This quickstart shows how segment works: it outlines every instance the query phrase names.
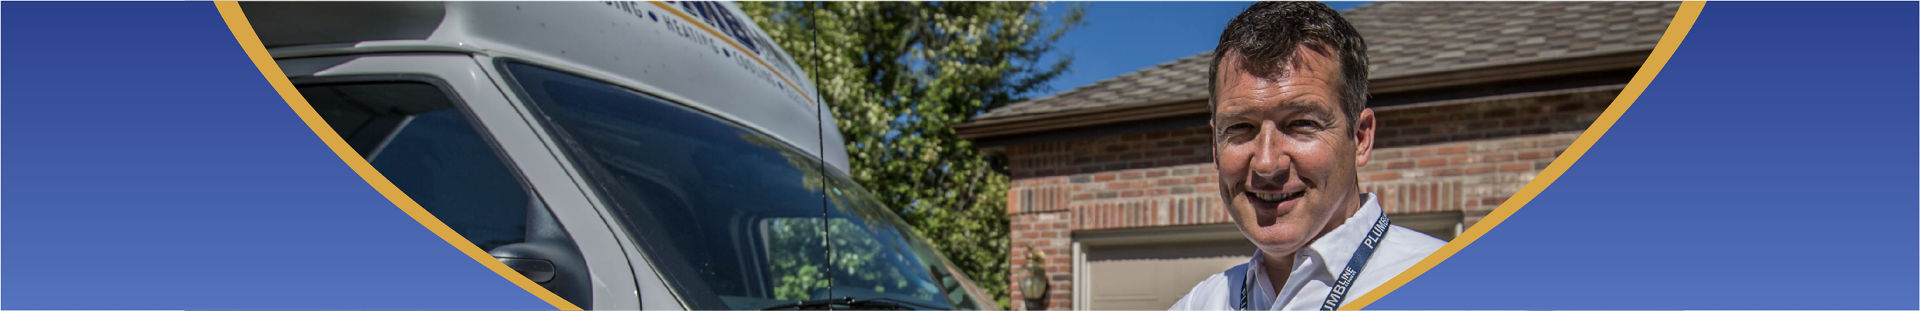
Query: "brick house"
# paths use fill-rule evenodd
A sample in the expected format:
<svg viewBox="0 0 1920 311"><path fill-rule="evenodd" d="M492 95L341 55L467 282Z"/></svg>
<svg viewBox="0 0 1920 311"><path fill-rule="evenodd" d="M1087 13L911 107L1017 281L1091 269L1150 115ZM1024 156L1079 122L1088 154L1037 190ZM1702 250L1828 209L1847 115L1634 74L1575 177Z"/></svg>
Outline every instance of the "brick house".
<svg viewBox="0 0 1920 311"><path fill-rule="evenodd" d="M1630 2L1582 3L1456 2L1372 3L1342 13L1360 30L1370 46L1372 107L1377 113L1379 130L1371 164L1360 169L1362 188L1378 194L1395 223L1447 240L1472 225L1524 185L1568 146L1606 108L1647 57L1678 7L1678 3ZM1203 278L1244 261L1253 249L1229 223L1218 194L1206 125L1209 51L1059 93L994 109L961 126L959 132L1001 158L1014 183L1008 194L1011 227L1013 300L1025 300L1019 291L1029 247L1046 256L1045 270L1050 290L1043 307L1050 309L1165 309Z"/></svg>

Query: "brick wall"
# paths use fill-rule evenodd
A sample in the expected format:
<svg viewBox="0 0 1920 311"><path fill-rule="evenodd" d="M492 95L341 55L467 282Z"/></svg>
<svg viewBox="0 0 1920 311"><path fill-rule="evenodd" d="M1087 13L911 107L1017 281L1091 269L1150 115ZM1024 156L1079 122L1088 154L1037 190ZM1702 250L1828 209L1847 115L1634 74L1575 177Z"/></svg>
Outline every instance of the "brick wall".
<svg viewBox="0 0 1920 311"><path fill-rule="evenodd" d="M1528 182L1569 146L1580 132L1559 133L1413 146L1376 149L1368 165L1358 169L1363 191L1380 194L1383 207L1393 214L1464 211L1469 226ZM1066 212L1071 230L1084 230L1225 223L1229 220L1219 206L1218 176L1211 162L1068 175L1015 179L1009 194L1009 212L1017 214L1044 212Z"/></svg>
<svg viewBox="0 0 1920 311"><path fill-rule="evenodd" d="M1183 129L1103 136L1086 139L1032 143L1008 146L1005 153L1009 162L1009 171L1014 179L1049 176L1065 176L1086 173L1115 171L1196 163L1211 163L1209 129L1203 126ZM1105 176L1101 179L1112 179L1114 176Z"/></svg>
<svg viewBox="0 0 1920 311"><path fill-rule="evenodd" d="M1380 195L1382 204L1391 214L1405 214L1458 211L1464 214L1464 225L1471 226L1533 179L1537 173L1551 163L1580 133L1576 131L1550 134L1521 136L1493 139L1380 149L1374 152L1368 165L1359 169L1362 190Z"/></svg>
<svg viewBox="0 0 1920 311"><path fill-rule="evenodd" d="M1618 94L1621 86L1604 86L1565 90L1516 94L1467 100L1437 102L1375 109L1379 128L1376 148L1381 148L1486 139L1513 136L1582 131L1590 125Z"/></svg>
<svg viewBox="0 0 1920 311"><path fill-rule="evenodd" d="M1071 309L1071 247L1073 231L1217 224L1230 222L1221 204L1206 126L1013 145L1004 147L1013 181L1008 197L1012 224L1012 268L1025 267L1026 246L1047 254L1052 291L1047 309ZM1618 91L1618 87L1512 95L1474 100L1432 103L1375 109L1379 119L1379 137L1369 165L1359 168L1362 190L1377 193L1390 214L1459 212L1465 225L1471 226L1543 170L1606 108ZM1016 292L1023 273L1014 272L1015 301L1023 298Z"/></svg>

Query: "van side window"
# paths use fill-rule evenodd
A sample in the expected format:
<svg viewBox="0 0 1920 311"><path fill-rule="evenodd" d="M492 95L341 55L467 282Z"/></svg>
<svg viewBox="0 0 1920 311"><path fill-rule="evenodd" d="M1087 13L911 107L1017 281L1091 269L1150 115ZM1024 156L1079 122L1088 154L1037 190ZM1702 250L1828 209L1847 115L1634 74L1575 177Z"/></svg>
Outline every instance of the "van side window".
<svg viewBox="0 0 1920 311"><path fill-rule="evenodd" d="M778 140L702 112L629 89L564 72L517 62L503 62L502 68L517 91L553 133L573 161L639 247L691 309L755 310L799 300L828 298L829 290L825 288L826 252L755 247L768 238L790 245L823 245L823 231L799 230L776 236L763 236L758 229L762 218L795 219L786 223L817 223L823 212L818 160ZM776 265L790 269L765 269Z"/></svg>
<svg viewBox="0 0 1920 311"><path fill-rule="evenodd" d="M944 310L977 305L950 303L954 297L941 287L951 266L930 252L916 252L908 245L905 224L840 171L823 170L821 159L770 135L697 108L580 75L516 61L499 63L508 80L590 183L663 278L691 309L754 309L818 307L821 301L872 300L929 310ZM967 284L956 277L952 284ZM875 306L849 306L860 310Z"/></svg>
<svg viewBox="0 0 1920 311"><path fill-rule="evenodd" d="M451 96L435 85L419 82L369 82L302 85L298 89L336 132L392 183L441 221L484 250L525 241L528 195L526 189L467 117L455 107Z"/></svg>

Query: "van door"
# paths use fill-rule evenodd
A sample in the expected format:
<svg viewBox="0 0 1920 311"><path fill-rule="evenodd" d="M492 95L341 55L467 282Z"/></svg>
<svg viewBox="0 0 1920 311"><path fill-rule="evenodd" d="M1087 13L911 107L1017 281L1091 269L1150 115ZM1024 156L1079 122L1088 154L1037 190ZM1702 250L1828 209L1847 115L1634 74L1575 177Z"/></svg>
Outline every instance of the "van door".
<svg viewBox="0 0 1920 311"><path fill-rule="evenodd" d="M530 279L577 306L590 309L638 309L633 275L626 254L601 216L530 123L508 100L470 54L450 54L316 57L278 60L280 67L333 130L403 192L460 235Z"/></svg>

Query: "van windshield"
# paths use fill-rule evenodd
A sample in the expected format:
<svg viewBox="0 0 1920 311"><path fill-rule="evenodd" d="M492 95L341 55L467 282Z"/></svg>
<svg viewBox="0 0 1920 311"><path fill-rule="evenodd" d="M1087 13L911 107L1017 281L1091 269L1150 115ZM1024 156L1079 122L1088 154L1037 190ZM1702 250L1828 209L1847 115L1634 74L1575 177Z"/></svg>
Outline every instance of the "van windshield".
<svg viewBox="0 0 1920 311"><path fill-rule="evenodd" d="M652 96L602 82L533 65L504 60L502 67L521 96L542 118L566 153L663 277L689 307L696 309L757 309L823 299L883 299L914 309L973 309L983 307L969 291L972 286L875 198L839 172L821 169L819 159L759 132Z"/></svg>

